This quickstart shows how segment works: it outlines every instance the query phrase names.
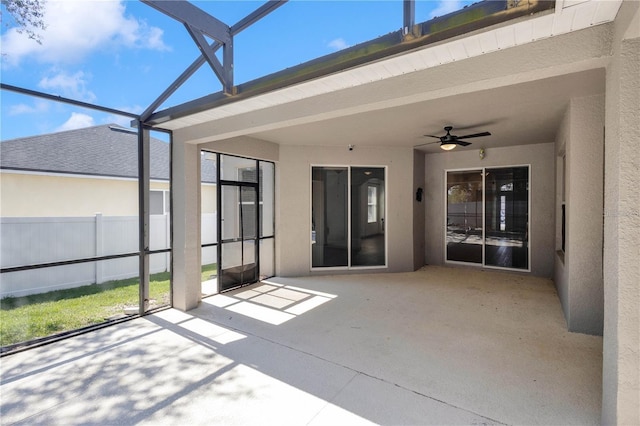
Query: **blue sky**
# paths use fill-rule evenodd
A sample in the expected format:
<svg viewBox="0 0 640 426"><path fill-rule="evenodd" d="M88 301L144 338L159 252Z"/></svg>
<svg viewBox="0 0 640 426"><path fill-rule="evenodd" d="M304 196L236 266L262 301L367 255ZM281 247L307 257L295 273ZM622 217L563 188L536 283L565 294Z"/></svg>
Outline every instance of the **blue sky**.
<svg viewBox="0 0 640 426"><path fill-rule="evenodd" d="M0 48L2 52L1 77L3 83L139 114L198 57L200 53L182 25L159 12L137 1L93 0L46 1L44 18L48 29L42 32L42 44L38 44L12 27L3 10ZM235 37L234 77L237 84L310 60L399 29L402 25L402 1L317 1L293 0L279 8ZM128 124L129 119L43 100L2 90L0 112L1 125L0 140L109 123ZM163 107L174 105L220 90L220 85L208 65L204 65ZM231 26L263 3L254 1L192 1L195 5ZM416 23L460 9L473 1L444 0L440 1L417 0L416 5Z"/></svg>

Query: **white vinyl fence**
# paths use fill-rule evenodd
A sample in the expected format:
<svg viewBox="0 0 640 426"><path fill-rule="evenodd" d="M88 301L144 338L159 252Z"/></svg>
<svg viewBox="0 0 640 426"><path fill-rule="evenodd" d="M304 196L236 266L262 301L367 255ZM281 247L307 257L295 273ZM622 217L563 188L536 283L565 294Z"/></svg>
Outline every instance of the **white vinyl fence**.
<svg viewBox="0 0 640 426"><path fill-rule="evenodd" d="M138 252L138 216L119 216L105 217L97 213L94 217L46 217L0 218L0 266L4 268L127 253ZM138 256L124 258L0 274L0 298L11 296L21 296L115 280L135 277L139 275ZM150 250L156 250L170 247L170 215L151 215L150 220ZM170 253L150 255L150 273L170 271ZM215 214L203 215L202 237L215 243ZM203 254L203 264L215 263L215 249Z"/></svg>

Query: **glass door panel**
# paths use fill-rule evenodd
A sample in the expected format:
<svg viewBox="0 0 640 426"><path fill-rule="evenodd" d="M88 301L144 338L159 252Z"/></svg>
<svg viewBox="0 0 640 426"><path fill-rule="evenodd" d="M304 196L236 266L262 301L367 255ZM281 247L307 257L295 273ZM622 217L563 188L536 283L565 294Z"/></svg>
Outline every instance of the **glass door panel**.
<svg viewBox="0 0 640 426"><path fill-rule="evenodd" d="M257 228L258 224L257 219L258 211L257 196L257 192L255 187L242 186L240 190L241 199L240 210L240 215L242 222L242 236L245 240L249 238L253 239L257 238Z"/></svg>
<svg viewBox="0 0 640 426"><path fill-rule="evenodd" d="M257 184L238 183L221 183L221 246L220 291L222 291L257 281L257 266L256 261L257 239Z"/></svg>
<svg viewBox="0 0 640 426"><path fill-rule="evenodd" d="M453 171L447 172L447 213L446 236L446 260L451 261L457 261L483 264L483 234L482 189L483 183L482 170L467 170L465 171Z"/></svg>
<svg viewBox="0 0 640 426"><path fill-rule="evenodd" d="M275 214L275 165L272 163L260 162L259 166L260 170L259 202L260 208L260 237L269 237L274 235L275 225L274 212Z"/></svg>
<svg viewBox="0 0 640 426"><path fill-rule="evenodd" d="M201 289L202 295L209 295L217 293L218 289L218 281L217 277L218 267L218 243L217 186L217 154L205 151L201 151L201 185L200 189L201 201Z"/></svg>
<svg viewBox="0 0 640 426"><path fill-rule="evenodd" d="M269 238L260 240L259 245L259 249L260 263L259 261L260 268L259 275L261 280L262 279L276 275L275 274L275 242L273 238Z"/></svg>
<svg viewBox="0 0 640 426"><path fill-rule="evenodd" d="M528 269L528 231L529 193L528 189L529 173L528 166L516 167L486 169L485 200L485 265L509 268Z"/></svg>
<svg viewBox="0 0 640 426"><path fill-rule="evenodd" d="M384 266L386 262L385 257L385 230L384 223L385 209L385 172L384 168L355 167L351 169L351 266Z"/></svg>
<svg viewBox="0 0 640 426"><path fill-rule="evenodd" d="M312 167L312 267L325 267L348 266L348 169L344 167Z"/></svg>

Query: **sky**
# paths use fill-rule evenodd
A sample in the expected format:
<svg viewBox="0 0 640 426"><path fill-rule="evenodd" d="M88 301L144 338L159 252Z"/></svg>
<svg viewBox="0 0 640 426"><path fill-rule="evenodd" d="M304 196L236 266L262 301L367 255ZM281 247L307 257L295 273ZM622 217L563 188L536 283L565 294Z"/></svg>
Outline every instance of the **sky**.
<svg viewBox="0 0 640 426"><path fill-rule="evenodd" d="M19 33L2 7L2 24L0 32L1 81L7 84L137 114L143 112L199 55L199 51L182 24L138 1L96 0L45 0L44 20L47 29L40 31L43 43L39 44L24 33ZM400 29L402 25L402 0L325 0L321 1L291 0L234 37L234 83L240 84ZM125 116L108 114L2 90L0 94L0 141L15 138L112 123L128 126L131 120ZM175 105L221 90L221 86L212 70L205 63L160 109ZM264 2L239 0L231 1L192 1L196 6L230 26L258 8ZM462 8L474 1L458 0L416 0L416 22L422 22Z"/></svg>

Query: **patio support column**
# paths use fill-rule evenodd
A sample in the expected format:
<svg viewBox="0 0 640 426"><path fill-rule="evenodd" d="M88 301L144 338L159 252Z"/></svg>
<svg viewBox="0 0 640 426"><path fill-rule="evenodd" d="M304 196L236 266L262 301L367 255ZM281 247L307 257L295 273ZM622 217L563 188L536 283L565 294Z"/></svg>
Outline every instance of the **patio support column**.
<svg viewBox="0 0 640 426"><path fill-rule="evenodd" d="M201 287L200 270L201 266L200 203L200 157L197 145L186 144L175 137L175 132L172 147L172 177L173 257L172 273L173 283L173 307L185 311L196 308L201 298Z"/></svg>
<svg viewBox="0 0 640 426"><path fill-rule="evenodd" d="M640 102L640 3L626 0L621 6L615 28L612 60L607 68L606 87L605 179L604 256L605 313L603 351L603 393L602 424L640 424L640 317L640 287L638 280L640 273L640 210L640 196L637 183L640 160L639 140L640 124L638 117Z"/></svg>

